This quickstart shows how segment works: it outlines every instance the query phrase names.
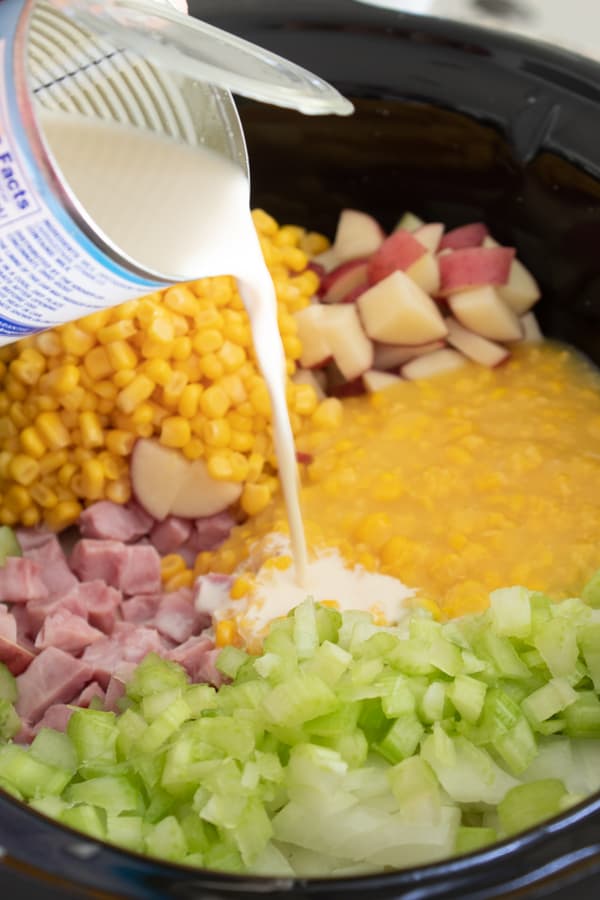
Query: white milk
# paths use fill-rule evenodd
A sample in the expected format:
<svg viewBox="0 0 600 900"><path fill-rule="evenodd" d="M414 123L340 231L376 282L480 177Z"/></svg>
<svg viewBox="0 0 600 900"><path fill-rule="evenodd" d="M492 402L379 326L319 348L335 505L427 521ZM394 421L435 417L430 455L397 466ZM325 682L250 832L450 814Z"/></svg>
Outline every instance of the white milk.
<svg viewBox="0 0 600 900"><path fill-rule="evenodd" d="M250 185L243 171L225 158L209 151L128 127L93 119L45 112L40 115L43 132L77 202L79 213L92 219L108 241L138 265L156 272L173 273L175 281L227 274L235 276L249 314L257 358L271 398L275 443L281 484L286 506L298 581L305 580L307 554L299 501L296 455L286 402L284 353L278 329L275 289L263 258L250 213Z"/></svg>

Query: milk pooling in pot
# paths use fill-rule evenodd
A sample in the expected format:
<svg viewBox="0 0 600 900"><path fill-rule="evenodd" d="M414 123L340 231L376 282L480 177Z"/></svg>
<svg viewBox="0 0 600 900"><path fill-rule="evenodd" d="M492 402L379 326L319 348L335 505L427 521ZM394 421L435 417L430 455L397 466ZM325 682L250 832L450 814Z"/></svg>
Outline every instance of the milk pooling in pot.
<svg viewBox="0 0 600 900"><path fill-rule="evenodd" d="M107 242L114 242L124 254L150 268L163 271L174 262L184 277L232 274L236 279L249 316L257 359L271 398L274 440L278 461L279 475L286 506L297 578L301 583L305 577L307 554L299 501L297 467L294 443L286 402L284 353L277 322L277 303L273 282L266 266L250 212L249 182L243 170L222 156L200 147L193 147L145 131L85 117L43 112L39 118L56 164L61 168L84 216L93 220ZM168 191L171 200L167 205L160 201Z"/></svg>

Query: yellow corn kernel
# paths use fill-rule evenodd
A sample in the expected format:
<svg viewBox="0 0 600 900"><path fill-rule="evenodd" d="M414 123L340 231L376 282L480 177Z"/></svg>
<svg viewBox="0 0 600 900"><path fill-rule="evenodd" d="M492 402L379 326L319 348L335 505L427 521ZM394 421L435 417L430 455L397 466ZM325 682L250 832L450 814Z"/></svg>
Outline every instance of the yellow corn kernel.
<svg viewBox="0 0 600 900"><path fill-rule="evenodd" d="M186 570L175 575L164 583L164 588L166 592L174 592L184 588L192 587L195 579L193 570Z"/></svg>
<svg viewBox="0 0 600 900"><path fill-rule="evenodd" d="M9 373L6 378L4 384L4 392L13 400L23 401L27 399L28 393L28 387ZM48 377L48 374L43 377Z"/></svg>
<svg viewBox="0 0 600 900"><path fill-rule="evenodd" d="M39 383L40 389L45 393L49 393L60 396L70 394L78 385L81 378L81 373L77 366L69 364L59 366L42 376Z"/></svg>
<svg viewBox="0 0 600 900"><path fill-rule="evenodd" d="M174 360L179 361L184 361L188 359L192 353L192 341L187 335L182 335L174 338L174 339L171 345L171 355Z"/></svg>
<svg viewBox="0 0 600 900"><path fill-rule="evenodd" d="M293 360L298 360L302 353L302 344L298 337L293 335L285 335L282 341L285 353L287 358Z"/></svg>
<svg viewBox="0 0 600 900"><path fill-rule="evenodd" d="M148 399L152 394L155 388L155 383L150 378L143 374L138 374L129 385L121 390L117 396L116 401L116 406L123 412L127 414L131 414L139 404Z"/></svg>
<svg viewBox="0 0 600 900"><path fill-rule="evenodd" d="M308 232L300 239L299 244L300 248L309 256L316 256L326 251L330 246L329 240L322 234L315 232Z"/></svg>
<svg viewBox="0 0 600 900"><path fill-rule="evenodd" d="M86 391L82 400L80 410L83 411L96 411L100 400L99 396L89 390ZM115 396L116 394L116 389L112 383L104 381L106 382L98 382L96 386L100 388L100 390L104 390L103 386L110 385ZM114 396L112 398L114 401Z"/></svg>
<svg viewBox="0 0 600 900"><path fill-rule="evenodd" d="M10 510L18 515L31 504L31 496L29 491L24 486L17 484L10 487L6 493L4 499L4 503Z"/></svg>
<svg viewBox="0 0 600 900"><path fill-rule="evenodd" d="M248 473L247 478L251 481L255 481L259 478L263 471L266 463L265 456L261 453L255 450L248 458Z"/></svg>
<svg viewBox="0 0 600 900"><path fill-rule="evenodd" d="M88 449L100 447L104 446L104 432L99 417L95 412L89 411L85 411L80 414L78 420L82 446Z"/></svg>
<svg viewBox="0 0 600 900"><path fill-rule="evenodd" d="M218 481L224 481L233 480L234 470L230 456L223 452L212 454L207 461L207 468L211 477Z"/></svg>
<svg viewBox="0 0 600 900"><path fill-rule="evenodd" d="M340 605L338 601L334 599L325 599L319 601L319 605L325 606L325 607L333 609L338 610L340 609Z"/></svg>
<svg viewBox="0 0 600 900"><path fill-rule="evenodd" d="M156 358L161 359L168 359L171 355L171 344L169 343L150 339L145 337L142 342L140 347L142 356L148 360Z"/></svg>
<svg viewBox="0 0 600 900"><path fill-rule="evenodd" d="M173 409L177 407L182 392L187 385L188 381L188 377L184 372L178 371L174 371L170 380L163 388L162 397L163 402L168 408Z"/></svg>
<svg viewBox="0 0 600 900"><path fill-rule="evenodd" d="M160 437L160 443L168 447L180 449L184 447L191 439L191 428L188 420L180 416L172 416L164 419L162 423Z"/></svg>
<svg viewBox="0 0 600 900"><path fill-rule="evenodd" d="M65 352L77 357L84 357L92 348L95 345L96 341L94 332L90 333L80 327L75 323L68 323L60 328L59 333L62 346Z"/></svg>
<svg viewBox="0 0 600 900"><path fill-rule="evenodd" d="M51 450L59 450L68 447L71 442L71 437L60 416L57 412L43 412L38 415L35 421L35 425L42 438Z"/></svg>
<svg viewBox="0 0 600 900"><path fill-rule="evenodd" d="M154 409L153 404L149 402L146 402L139 405L134 411L131 416L131 419L135 426L153 424L154 418Z"/></svg>
<svg viewBox="0 0 600 900"><path fill-rule="evenodd" d="M289 269L294 272L299 273L305 270L308 263L308 258L305 252L296 246L287 246L283 249L282 258L283 264Z"/></svg>
<svg viewBox="0 0 600 900"><path fill-rule="evenodd" d="M240 368L246 360L246 353L243 347L237 345L227 340L216 354L227 372L233 372Z"/></svg>
<svg viewBox="0 0 600 900"><path fill-rule="evenodd" d="M62 486L67 487L71 482L77 471L77 465L71 462L67 462L61 466L58 472L58 481Z"/></svg>
<svg viewBox="0 0 600 900"><path fill-rule="evenodd" d="M24 453L39 461L47 452L47 448L39 433L35 427L30 426L22 429L19 438Z"/></svg>
<svg viewBox="0 0 600 900"><path fill-rule="evenodd" d="M40 469L40 473L42 476L55 472L63 466L68 460L68 455L67 451L63 449L50 452L46 452L39 462Z"/></svg>
<svg viewBox="0 0 600 900"><path fill-rule="evenodd" d="M98 500L103 496L103 492L105 480L105 473L101 462L96 459L88 459L81 464L81 491L83 496L89 500Z"/></svg>
<svg viewBox="0 0 600 900"><path fill-rule="evenodd" d="M316 272L311 269L307 269L303 272L294 278L294 287L301 292L304 298L302 303L299 307L294 302L291 307L291 311L295 312L304 307L307 303L309 298L313 296L317 291L320 285L320 279Z"/></svg>
<svg viewBox="0 0 600 900"><path fill-rule="evenodd" d="M248 575L244 575L238 577L233 584L230 590L230 595L231 599L236 600L241 599L252 593L254 586L254 579Z"/></svg>
<svg viewBox="0 0 600 900"><path fill-rule="evenodd" d="M198 384L187 384L182 390L179 396L177 408L180 415L187 419L191 420L198 412L200 400L203 390L202 386Z"/></svg>
<svg viewBox="0 0 600 900"><path fill-rule="evenodd" d="M255 228L261 234L271 237L278 233L277 232L279 227L277 221L270 215L261 209L257 208L252 211L252 217Z"/></svg>
<svg viewBox="0 0 600 900"><path fill-rule="evenodd" d="M255 445L255 435L250 432L240 432L232 432L230 438L228 445L233 450L242 453L247 453L253 450Z"/></svg>
<svg viewBox="0 0 600 900"><path fill-rule="evenodd" d="M86 353L83 360L86 373L94 381L102 380L110 377L114 372L106 347L102 346L96 346Z"/></svg>
<svg viewBox="0 0 600 900"><path fill-rule="evenodd" d="M222 333L218 330L213 328L206 328L198 332L192 340L193 347L199 354L203 355L216 352L223 346L224 340Z"/></svg>
<svg viewBox="0 0 600 900"><path fill-rule="evenodd" d="M271 501L271 492L267 485L261 484L249 483L245 485L241 498L241 506L243 510L247 515L252 516L257 515L265 509Z"/></svg>
<svg viewBox="0 0 600 900"><path fill-rule="evenodd" d="M132 369L123 369L115 372L112 378L112 380L116 387L120 390L128 386L137 376L136 370Z"/></svg>
<svg viewBox="0 0 600 900"><path fill-rule="evenodd" d="M82 508L79 502L75 500L61 500L51 509L46 511L44 517L46 522L51 529L58 532L63 530L76 522L81 514Z"/></svg>
<svg viewBox="0 0 600 900"><path fill-rule="evenodd" d="M135 441L135 436L130 432L117 429L112 429L105 432L105 443L108 450L112 453L118 456L129 456L132 452Z"/></svg>
<svg viewBox="0 0 600 900"><path fill-rule="evenodd" d="M278 232L274 236L274 241L277 246L282 247L295 247L301 239L305 232L304 229L298 226L290 225L285 225L280 228Z"/></svg>
<svg viewBox="0 0 600 900"><path fill-rule="evenodd" d="M63 345L60 337L57 331L49 330L36 336L35 343L39 351L46 357L51 357L60 355L63 349Z"/></svg>
<svg viewBox="0 0 600 900"><path fill-rule="evenodd" d="M269 395L265 383L258 385L251 390L249 396L249 400L252 410L262 416L269 418L271 417L271 404ZM243 414L244 405L241 405L238 410Z"/></svg>
<svg viewBox="0 0 600 900"><path fill-rule="evenodd" d="M93 335L97 334L99 330L107 325L111 317L111 310L104 309L88 315L84 318L80 319L78 323L81 328Z"/></svg>
<svg viewBox="0 0 600 900"><path fill-rule="evenodd" d="M173 371L169 363L166 359L156 359L147 360L143 365L142 371L154 382L158 385L163 387L169 383L173 376Z"/></svg>
<svg viewBox="0 0 600 900"><path fill-rule="evenodd" d="M41 522L41 515L39 509L35 506L30 506L21 513L19 518L21 523L24 527L31 528L35 527Z"/></svg>
<svg viewBox="0 0 600 900"><path fill-rule="evenodd" d="M102 328L97 333L97 339L101 344L108 345L116 341L124 341L136 334L137 329L135 323L130 319L121 319Z"/></svg>
<svg viewBox="0 0 600 900"><path fill-rule="evenodd" d="M170 580L174 576L183 572L187 569L186 563L182 556L173 552L161 558L161 579L163 584Z"/></svg>
<svg viewBox="0 0 600 900"><path fill-rule="evenodd" d="M102 451L97 458L101 464L106 478L110 480L116 480L128 474L129 468L127 463L122 457L114 455L106 451Z"/></svg>
<svg viewBox="0 0 600 900"><path fill-rule="evenodd" d="M49 487L42 482L39 482L30 488L31 499L37 504L44 509L52 509L58 502L58 498L55 492Z"/></svg>
<svg viewBox="0 0 600 900"><path fill-rule="evenodd" d="M321 402L311 417L312 424L318 429L322 429L335 430L341 426L343 417L343 408L339 399L331 397Z"/></svg>
<svg viewBox="0 0 600 900"><path fill-rule="evenodd" d="M203 356L200 361L201 375L211 381L216 381L222 377L225 373L224 366L214 353L210 353Z"/></svg>
<svg viewBox="0 0 600 900"><path fill-rule="evenodd" d="M204 445L200 439L196 437L192 437L181 450L183 454L188 460L193 461L204 456L205 450Z"/></svg>
<svg viewBox="0 0 600 900"><path fill-rule="evenodd" d="M317 408L319 401L316 392L312 386L307 384L299 384L295 386L293 398L293 405L295 412L302 416L311 416Z"/></svg>
<svg viewBox="0 0 600 900"><path fill-rule="evenodd" d="M164 302L166 306L174 312L183 315L193 317L197 310L198 306L198 302L192 291L187 286L176 286L166 291L164 295Z"/></svg>
<svg viewBox="0 0 600 900"><path fill-rule="evenodd" d="M136 353L132 346L125 340L115 340L106 344L106 352L112 368L116 372L135 368L138 362L138 358Z"/></svg>
<svg viewBox="0 0 600 900"><path fill-rule="evenodd" d="M36 354L36 357L31 356L27 358L23 352L20 357L13 361L10 365L10 372L21 382L29 386L36 385L46 368L46 362L44 358L41 354ZM32 355L36 351L31 351Z"/></svg>
<svg viewBox="0 0 600 900"><path fill-rule="evenodd" d="M143 423L135 426L135 433L138 437L145 438L150 438L154 433L154 428L152 424L145 424Z"/></svg>
<svg viewBox="0 0 600 900"><path fill-rule="evenodd" d="M206 444L210 447L224 448L229 445L232 435L230 426L227 420L223 419L210 419L205 421L202 435Z"/></svg>
<svg viewBox="0 0 600 900"><path fill-rule="evenodd" d="M234 622L230 620L221 620L217 625L215 631L215 643L217 647L223 647L234 644L237 638L237 634Z"/></svg>
<svg viewBox="0 0 600 900"><path fill-rule="evenodd" d="M20 485L28 486L34 482L39 476L39 463L33 458L24 454L17 454L12 459L8 468L10 477Z"/></svg>
<svg viewBox="0 0 600 900"><path fill-rule="evenodd" d="M173 342L175 336L173 324L171 317L166 315L156 315L149 324L146 330L147 337L150 341L165 344Z"/></svg>
<svg viewBox="0 0 600 900"><path fill-rule="evenodd" d="M284 571L288 570L292 566L293 560L289 555L282 555L268 558L264 563L262 568L273 569Z"/></svg>
<svg viewBox="0 0 600 900"><path fill-rule="evenodd" d="M226 414L230 405L230 401L225 391L219 385L210 385L202 394L200 398L200 407L202 411L208 418L215 419L222 419Z"/></svg>
<svg viewBox="0 0 600 900"><path fill-rule="evenodd" d="M114 480L108 482L105 490L106 498L111 501L118 504L125 504L132 498L132 492L131 485L128 477L121 477L121 478Z"/></svg>

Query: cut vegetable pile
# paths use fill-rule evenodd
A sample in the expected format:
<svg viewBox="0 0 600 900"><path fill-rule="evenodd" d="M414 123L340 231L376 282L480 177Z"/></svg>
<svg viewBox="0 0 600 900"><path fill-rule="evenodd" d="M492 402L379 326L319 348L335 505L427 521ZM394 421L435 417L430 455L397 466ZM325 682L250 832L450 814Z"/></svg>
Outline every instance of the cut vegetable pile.
<svg viewBox="0 0 600 900"><path fill-rule="evenodd" d="M43 728L28 749L9 743L0 748L1 786L45 814L97 838L168 860L233 872L290 875L346 874L419 864L477 848L558 813L600 787L600 598L597 577L584 589L583 598L555 602L519 587L493 592L488 612L442 624L417 611L403 630L374 626L368 613L335 611L307 600L288 617L273 624L260 657L231 646L223 650L216 664L231 681L217 690L207 685L190 685L184 670L151 654L139 666L129 681L121 715L92 708L73 713L66 734ZM3 667L0 684L4 723L14 717L15 682Z"/></svg>

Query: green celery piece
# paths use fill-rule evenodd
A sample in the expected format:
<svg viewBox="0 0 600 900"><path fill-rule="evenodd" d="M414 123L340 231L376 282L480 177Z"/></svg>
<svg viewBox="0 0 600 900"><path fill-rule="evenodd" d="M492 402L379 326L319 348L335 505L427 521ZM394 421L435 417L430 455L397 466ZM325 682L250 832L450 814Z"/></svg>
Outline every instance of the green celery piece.
<svg viewBox="0 0 600 900"><path fill-rule="evenodd" d="M455 855L462 855L474 852L497 841L498 837L494 829L485 827L467 826L460 826L457 832L454 850Z"/></svg>
<svg viewBox="0 0 600 900"><path fill-rule="evenodd" d="M187 854L188 850L184 833L177 819L171 815L163 819L145 833L145 849L149 855L175 862L181 862Z"/></svg>
<svg viewBox="0 0 600 900"><path fill-rule="evenodd" d="M22 557L22 550L14 530L8 526L4 525L0 527L0 566L4 564L7 557Z"/></svg>
<svg viewBox="0 0 600 900"><path fill-rule="evenodd" d="M355 653L357 658L361 658L370 659L374 658L381 659L387 659L388 655L393 651L398 642L398 637L390 632L380 631L371 636L356 648Z"/></svg>
<svg viewBox="0 0 600 900"><path fill-rule="evenodd" d="M293 624L291 618L271 624L268 634L263 643L264 654L275 654L280 660L278 667L269 677L277 683L284 681L297 671L298 665L296 646L289 631ZM287 631L283 629L282 625L289 626Z"/></svg>
<svg viewBox="0 0 600 900"><path fill-rule="evenodd" d="M398 803L401 810L413 821L423 817L423 812L430 813L431 820L435 820L440 811L442 803L439 783L433 771L427 762L419 756L412 756L405 759L387 771L387 776L389 780L392 792Z"/></svg>
<svg viewBox="0 0 600 900"><path fill-rule="evenodd" d="M204 855L205 868L231 873L244 873L245 867L241 855L237 848L221 841L218 841L209 848Z"/></svg>
<svg viewBox="0 0 600 900"><path fill-rule="evenodd" d="M584 587L581 595L584 602L594 608L600 608L600 570L598 570L590 579Z"/></svg>
<svg viewBox="0 0 600 900"><path fill-rule="evenodd" d="M276 753L272 752L258 751L253 755L259 772L260 777L266 781L281 783L284 779L284 771L280 761Z"/></svg>
<svg viewBox="0 0 600 900"><path fill-rule="evenodd" d="M51 795L60 795L72 778L73 772L41 762L32 755L29 750L14 744L6 744L0 748L0 772L5 780L12 784L26 798L41 797Z"/></svg>
<svg viewBox="0 0 600 900"><path fill-rule="evenodd" d="M399 639L396 646L389 654L388 657L390 664L402 672L407 675L430 675L434 672L434 668L429 658L430 646L424 639L420 638Z"/></svg>
<svg viewBox="0 0 600 900"><path fill-rule="evenodd" d="M140 793L127 777L115 775L116 776L103 776L72 784L66 794L66 799L72 803L81 803L100 808L113 815L118 815L123 812L135 812L139 810L141 801Z"/></svg>
<svg viewBox="0 0 600 900"><path fill-rule="evenodd" d="M0 789L11 796L23 802L24 798L21 792L10 782L4 778L0 776Z"/></svg>
<svg viewBox="0 0 600 900"><path fill-rule="evenodd" d="M499 688L488 689L484 702L481 720L481 727L489 729L492 741L497 736L505 733L515 726L522 716L519 704L505 691Z"/></svg>
<svg viewBox="0 0 600 900"><path fill-rule="evenodd" d="M502 759L512 774L521 775L535 759L538 752L537 743L531 727L523 716L510 730L496 737L493 748Z"/></svg>
<svg viewBox="0 0 600 900"><path fill-rule="evenodd" d="M189 853L182 859L181 864L187 867L194 868L205 868L206 866L204 855L198 852L196 853Z"/></svg>
<svg viewBox="0 0 600 900"><path fill-rule="evenodd" d="M0 742L9 740L15 736L21 730L21 721L17 713L13 704L8 700L0 698Z"/></svg>
<svg viewBox="0 0 600 900"><path fill-rule="evenodd" d="M390 681L390 690L381 698L381 705L384 715L390 718L395 718L403 714L414 712L416 705L415 695L411 688L409 683L404 676L394 676Z"/></svg>
<svg viewBox="0 0 600 900"><path fill-rule="evenodd" d="M436 638L443 634L443 626L437 622L428 614L415 614L410 618L409 629L409 637L413 639L424 641L427 645L431 645Z"/></svg>
<svg viewBox="0 0 600 900"><path fill-rule="evenodd" d="M160 782L161 786L169 793L180 797L185 795L192 796L197 786L193 776L193 764L196 760L194 754L195 741L188 735L182 734L166 751Z"/></svg>
<svg viewBox="0 0 600 900"><path fill-rule="evenodd" d="M342 623L338 632L337 642L344 650L351 650L355 638L354 631L365 625L370 634L363 636L360 642L366 641L377 629L373 630L373 624L371 615L367 612L356 610L351 610L341 613Z"/></svg>
<svg viewBox="0 0 600 900"><path fill-rule="evenodd" d="M145 719L149 724L155 720L161 713L168 709L178 700L182 697L184 692L182 688L177 687L154 693L143 697L139 705L139 710Z"/></svg>
<svg viewBox="0 0 600 900"><path fill-rule="evenodd" d="M503 799L498 805L498 814L503 831L509 835L529 828L561 812L561 802L567 793L564 784L559 779L545 779L516 786L509 790Z"/></svg>
<svg viewBox="0 0 600 900"><path fill-rule="evenodd" d="M461 717L469 723L476 723L482 712L488 685L468 675L458 674L447 688L447 695Z"/></svg>
<svg viewBox="0 0 600 900"><path fill-rule="evenodd" d="M251 723L235 717L222 715L214 718L203 718L194 723L194 733L195 739L211 746L222 753L232 758L242 760L248 759L255 748L255 735Z"/></svg>
<svg viewBox="0 0 600 900"><path fill-rule="evenodd" d="M170 814L175 806L176 800L173 796L159 787L155 787L149 792L150 798L150 802L144 814L144 823L155 824L159 822L166 816Z"/></svg>
<svg viewBox="0 0 600 900"><path fill-rule="evenodd" d="M51 818L56 819L60 818L61 814L68 808L68 804L61 798L56 796L46 796L48 797L36 798L29 801L29 806L38 812Z"/></svg>
<svg viewBox="0 0 600 900"><path fill-rule="evenodd" d="M156 717L141 736L137 744L139 751L143 753L154 753L168 741L192 715L191 711L184 698L180 697Z"/></svg>
<svg viewBox="0 0 600 900"><path fill-rule="evenodd" d="M240 684L236 682L230 685L224 685L219 689L216 706L219 713L234 714L242 709L249 712L259 709L263 700L270 690L269 684L261 679L246 681Z"/></svg>
<svg viewBox="0 0 600 900"><path fill-rule="evenodd" d="M411 232L415 231L424 224L423 220L421 219L415 214L410 211L406 211L399 220L395 227L395 231L402 229Z"/></svg>
<svg viewBox="0 0 600 900"><path fill-rule="evenodd" d="M217 838L217 834L216 830L212 824L204 821L197 813L192 810L180 819L180 823L188 848L194 853L205 853Z"/></svg>
<svg viewBox="0 0 600 900"><path fill-rule="evenodd" d="M337 643L340 628L342 624L342 618L341 613L337 610L318 604L316 606L316 621L318 636L318 643L321 644L326 641L333 643Z"/></svg>
<svg viewBox="0 0 600 900"><path fill-rule="evenodd" d="M490 595L490 607L492 624L497 634L504 637L527 638L531 632L532 622L532 615L530 597L530 592L524 587L513 587L493 591Z"/></svg>
<svg viewBox="0 0 600 900"><path fill-rule="evenodd" d="M207 684L194 684L187 687L183 696L193 716L198 716L207 710L211 710L217 708L217 692L215 688Z"/></svg>
<svg viewBox="0 0 600 900"><path fill-rule="evenodd" d="M331 687L337 684L342 676L352 665L353 659L351 654L335 643L325 640L319 647L311 659L304 662L303 667L304 671L316 675L326 684Z"/></svg>
<svg viewBox="0 0 600 900"><path fill-rule="evenodd" d="M255 798L248 802L241 817L236 826L233 836L245 864L250 867L261 855L269 843L273 834L273 828L269 817L260 801Z"/></svg>
<svg viewBox="0 0 600 900"><path fill-rule="evenodd" d="M213 794L199 812L200 816L206 821L212 824L219 829L231 830L237 828L248 803L248 796L232 792L223 794L221 793Z"/></svg>
<svg viewBox="0 0 600 900"><path fill-rule="evenodd" d="M217 658L216 663L216 667L221 673L230 678L235 679L235 678L243 664L248 661L249 656L244 650L230 645L222 649Z"/></svg>
<svg viewBox="0 0 600 900"><path fill-rule="evenodd" d="M261 655L254 660L253 664L255 672L262 678L267 679L273 674L278 672L281 662L280 656L272 652L268 652Z"/></svg>
<svg viewBox="0 0 600 900"><path fill-rule="evenodd" d="M70 718L67 728L67 734L76 752L80 766L95 765L111 765L116 763L116 743L119 734L116 723L116 717L114 713L85 709L77 709Z"/></svg>
<svg viewBox="0 0 600 900"><path fill-rule="evenodd" d="M144 831L143 827L144 823L142 818L138 816L123 816L107 815L106 822L106 839L108 842L127 849L131 851L141 853L144 849Z"/></svg>
<svg viewBox="0 0 600 900"><path fill-rule="evenodd" d="M427 688L420 701L418 710L420 717L425 723L431 724L443 719L446 702L446 684L439 681L432 681Z"/></svg>
<svg viewBox="0 0 600 900"><path fill-rule="evenodd" d="M515 783L515 779L494 762L489 753L461 736L450 738L446 735L440 725L436 722L432 734L427 736L421 746L421 756L433 769L441 785L454 801L460 803L484 803L489 805L496 804Z"/></svg>
<svg viewBox="0 0 600 900"><path fill-rule="evenodd" d="M304 728L311 736L324 737L333 737L342 735L353 731L357 726L359 715L361 711L361 706L358 702L353 704L345 704L331 713L323 716L318 717L305 723Z"/></svg>
<svg viewBox="0 0 600 900"><path fill-rule="evenodd" d="M555 617L542 625L534 636L534 643L536 648L540 653L552 675L556 677L565 676L572 672L576 665L578 657L577 631L570 619L563 617Z"/></svg>
<svg viewBox="0 0 600 900"><path fill-rule="evenodd" d="M359 716L358 725L365 735L369 744L373 744L381 740L390 728L389 720L383 711L381 700L377 698L363 701L361 712Z"/></svg>
<svg viewBox="0 0 600 900"><path fill-rule="evenodd" d="M434 667L449 676L455 676L463 671L463 659L460 647L444 638L440 631L434 638L432 642L429 654L429 660Z"/></svg>
<svg viewBox="0 0 600 900"><path fill-rule="evenodd" d="M357 728L352 732L319 739L320 743L338 753L351 769L355 769L364 765L367 759L369 751L369 745L367 740L363 731Z"/></svg>
<svg viewBox="0 0 600 900"><path fill-rule="evenodd" d="M160 782L164 765L164 754L155 752L149 753L143 753L137 752L131 758L131 766L133 769L142 780L147 791L152 794Z"/></svg>
<svg viewBox="0 0 600 900"><path fill-rule="evenodd" d="M156 694L172 688L185 688L188 683L188 678L183 668L175 663L164 659L152 653L147 655L134 671L127 684L127 696L135 701L140 701L143 697Z"/></svg>
<svg viewBox="0 0 600 900"><path fill-rule="evenodd" d="M360 685L371 686L382 673L384 669L384 664L383 660L375 658L363 658L355 661L352 666L350 672L351 681L355 685Z"/></svg>
<svg viewBox="0 0 600 900"><path fill-rule="evenodd" d="M561 733L565 730L566 723L563 717L555 717L546 721L538 723L535 729L541 736L548 736Z"/></svg>
<svg viewBox="0 0 600 900"><path fill-rule="evenodd" d="M425 729L415 714L406 714L397 718L381 741L373 745L373 749L393 765L413 755L416 751Z"/></svg>
<svg viewBox="0 0 600 900"><path fill-rule="evenodd" d="M522 680L527 679L531 674L530 670L520 658L510 639L497 634L490 628L482 632L477 649L479 655L485 655L495 666L498 676L504 678Z"/></svg>
<svg viewBox="0 0 600 900"><path fill-rule="evenodd" d="M600 738L600 700L594 691L580 691L577 700L564 710L563 715L565 722L565 732L572 738Z"/></svg>
<svg viewBox="0 0 600 900"><path fill-rule="evenodd" d="M521 707L530 722L534 726L551 718L577 700L577 693L564 678L553 678L545 685L532 693L522 701Z"/></svg>
<svg viewBox="0 0 600 900"><path fill-rule="evenodd" d="M294 620L293 637L299 661L311 658L319 645L319 639L315 606L314 602L312 598L308 598L294 609L293 622Z"/></svg>
<svg viewBox="0 0 600 900"><path fill-rule="evenodd" d="M600 693L600 623L589 623L579 628L578 633L578 641L584 661L596 691Z"/></svg>
<svg viewBox="0 0 600 900"><path fill-rule="evenodd" d="M116 754L119 760L126 760L130 759L137 745L139 740L148 727L148 724L140 713L130 708L120 715L116 721L117 736L115 746Z"/></svg>
<svg viewBox="0 0 600 900"><path fill-rule="evenodd" d="M85 804L65 809L59 816L59 820L65 825L99 840L106 840L106 818L103 811L95 807Z"/></svg>
<svg viewBox="0 0 600 900"><path fill-rule="evenodd" d="M263 700L262 707L270 723L280 726L293 728L302 725L307 721L332 712L338 707L339 703L338 699L331 689L318 676L304 671L300 671L273 688Z"/></svg>
<svg viewBox="0 0 600 900"><path fill-rule="evenodd" d="M41 762L74 773L78 766L78 757L72 742L68 735L48 728L42 728L32 742L30 748L31 754Z"/></svg>
<svg viewBox="0 0 600 900"><path fill-rule="evenodd" d="M11 673L5 664L0 662L0 699L5 700L12 704L16 703L18 695L17 690L17 684L15 676Z"/></svg>

